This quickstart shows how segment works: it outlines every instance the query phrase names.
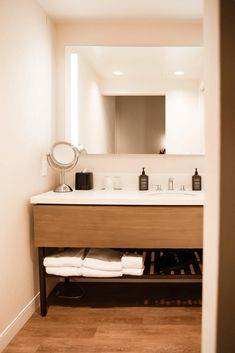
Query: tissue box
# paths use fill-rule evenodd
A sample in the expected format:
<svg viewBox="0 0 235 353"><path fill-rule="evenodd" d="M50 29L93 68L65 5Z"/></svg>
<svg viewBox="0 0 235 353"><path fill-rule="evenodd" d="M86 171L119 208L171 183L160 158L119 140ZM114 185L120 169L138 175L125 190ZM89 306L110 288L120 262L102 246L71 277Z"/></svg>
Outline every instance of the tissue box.
<svg viewBox="0 0 235 353"><path fill-rule="evenodd" d="M85 173L78 172L80 173L75 173L75 189L78 190L88 190L93 189L93 173L89 172L83 172Z"/></svg>

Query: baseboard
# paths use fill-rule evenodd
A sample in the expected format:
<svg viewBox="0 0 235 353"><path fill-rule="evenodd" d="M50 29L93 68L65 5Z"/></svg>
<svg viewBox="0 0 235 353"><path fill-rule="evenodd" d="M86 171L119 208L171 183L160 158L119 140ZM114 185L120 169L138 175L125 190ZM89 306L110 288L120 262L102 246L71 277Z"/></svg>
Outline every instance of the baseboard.
<svg viewBox="0 0 235 353"><path fill-rule="evenodd" d="M12 321L4 330L4 331L0 333L0 352L2 352L18 332L24 325L33 314L39 305L39 294L38 292L35 296L22 310Z"/></svg>

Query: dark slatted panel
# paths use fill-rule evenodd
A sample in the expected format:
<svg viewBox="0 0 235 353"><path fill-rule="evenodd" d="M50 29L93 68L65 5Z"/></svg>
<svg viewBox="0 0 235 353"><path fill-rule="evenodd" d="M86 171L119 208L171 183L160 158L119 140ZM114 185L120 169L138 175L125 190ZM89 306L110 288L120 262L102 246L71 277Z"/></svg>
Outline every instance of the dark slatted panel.
<svg viewBox="0 0 235 353"><path fill-rule="evenodd" d="M201 276L202 274L202 249L163 249L150 249L146 250L134 249L129 250L124 251L130 254L134 253L139 254L143 254L145 259L145 268L144 275L149 276L196 276L194 275Z"/></svg>
<svg viewBox="0 0 235 353"><path fill-rule="evenodd" d="M160 250L155 250L155 256L154 271L155 273L159 273L160 271Z"/></svg>
<svg viewBox="0 0 235 353"><path fill-rule="evenodd" d="M150 271L151 259L151 252L150 250L146 250L145 266L144 275L149 275Z"/></svg>

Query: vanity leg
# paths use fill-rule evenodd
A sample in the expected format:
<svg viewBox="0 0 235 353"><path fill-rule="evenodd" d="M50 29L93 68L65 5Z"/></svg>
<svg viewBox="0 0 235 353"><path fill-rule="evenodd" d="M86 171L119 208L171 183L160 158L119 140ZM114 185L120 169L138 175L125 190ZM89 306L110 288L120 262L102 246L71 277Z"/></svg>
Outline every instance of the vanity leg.
<svg viewBox="0 0 235 353"><path fill-rule="evenodd" d="M41 316L46 316L47 312L47 307L46 288L46 279L45 272L43 264L43 260L45 253L45 248L43 247L39 247L38 250L39 268L39 275L40 293L40 310Z"/></svg>

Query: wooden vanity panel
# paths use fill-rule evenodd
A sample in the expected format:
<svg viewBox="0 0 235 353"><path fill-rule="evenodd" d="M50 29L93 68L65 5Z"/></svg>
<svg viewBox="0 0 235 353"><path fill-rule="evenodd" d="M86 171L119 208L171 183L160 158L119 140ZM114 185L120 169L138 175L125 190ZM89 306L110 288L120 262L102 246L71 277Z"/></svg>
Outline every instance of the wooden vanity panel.
<svg viewBox="0 0 235 353"><path fill-rule="evenodd" d="M202 248L203 223L203 206L120 206L88 205L44 205L34 205L34 217L35 245L38 247L89 247L114 248Z"/></svg>

